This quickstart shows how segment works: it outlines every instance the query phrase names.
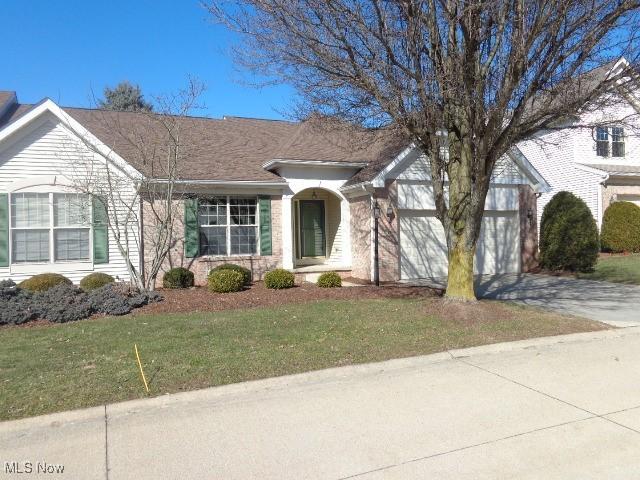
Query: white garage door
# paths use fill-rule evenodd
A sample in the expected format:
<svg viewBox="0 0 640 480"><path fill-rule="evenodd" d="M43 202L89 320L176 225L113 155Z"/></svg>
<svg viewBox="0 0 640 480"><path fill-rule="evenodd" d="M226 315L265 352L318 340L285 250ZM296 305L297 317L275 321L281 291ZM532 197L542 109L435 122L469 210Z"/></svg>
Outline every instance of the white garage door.
<svg viewBox="0 0 640 480"><path fill-rule="evenodd" d="M402 279L446 277L447 273L447 249L443 227L432 211L413 211L400 215L400 233L401 255L400 263ZM503 211L499 212L485 212L475 259L475 272L479 274L514 273L520 271L520 251L519 226L517 212Z"/></svg>

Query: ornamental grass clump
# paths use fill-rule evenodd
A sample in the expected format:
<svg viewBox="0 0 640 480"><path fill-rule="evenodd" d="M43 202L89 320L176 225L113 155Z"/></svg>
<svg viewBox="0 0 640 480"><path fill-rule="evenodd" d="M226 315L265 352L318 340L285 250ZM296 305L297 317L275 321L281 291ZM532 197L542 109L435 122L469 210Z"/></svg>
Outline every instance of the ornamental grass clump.
<svg viewBox="0 0 640 480"><path fill-rule="evenodd" d="M208 289L217 293L227 293L236 292L242 290L244 286L244 276L239 272L233 270L224 269L220 270L212 270L208 276Z"/></svg>
<svg viewBox="0 0 640 480"><path fill-rule="evenodd" d="M274 269L274 270L267 272L264 277L264 282L266 287L270 289L286 289L294 287L295 278L293 273L288 271L284 269Z"/></svg>

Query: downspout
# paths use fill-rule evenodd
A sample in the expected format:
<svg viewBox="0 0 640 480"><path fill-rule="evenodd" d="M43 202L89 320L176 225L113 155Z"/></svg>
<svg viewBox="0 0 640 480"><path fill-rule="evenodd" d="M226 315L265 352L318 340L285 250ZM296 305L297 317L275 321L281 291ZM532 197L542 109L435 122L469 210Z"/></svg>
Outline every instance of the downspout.
<svg viewBox="0 0 640 480"><path fill-rule="evenodd" d="M597 218L598 226L598 230L601 231L603 218L603 197L602 192L603 188L606 188L606 183L611 175L608 172L603 178L603 179L599 184L597 194L598 211Z"/></svg>
<svg viewBox="0 0 640 480"><path fill-rule="evenodd" d="M139 264L140 274L143 285L146 285L145 258L144 216L143 200L142 196L139 192L139 232L140 238L139 245L140 243L139 254Z"/></svg>

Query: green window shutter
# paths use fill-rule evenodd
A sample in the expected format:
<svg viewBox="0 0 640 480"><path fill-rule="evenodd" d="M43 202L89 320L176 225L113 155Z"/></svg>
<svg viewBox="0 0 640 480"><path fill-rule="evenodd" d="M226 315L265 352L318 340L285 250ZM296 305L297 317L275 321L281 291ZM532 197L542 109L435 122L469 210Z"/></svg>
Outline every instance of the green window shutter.
<svg viewBox="0 0 640 480"><path fill-rule="evenodd" d="M108 226L107 207L103 200L94 196L92 199L92 204L93 220L92 224L93 228L93 260L94 264L100 264L109 263L109 245Z"/></svg>
<svg viewBox="0 0 640 480"><path fill-rule="evenodd" d="M9 266L9 214L8 193L0 193L0 267L5 267Z"/></svg>
<svg viewBox="0 0 640 480"><path fill-rule="evenodd" d="M271 210L271 197L259 197L258 201L259 205L260 253L262 255L272 255L272 243Z"/></svg>
<svg viewBox="0 0 640 480"><path fill-rule="evenodd" d="M195 198L188 198L184 200L184 207L185 211L184 216L184 251L185 257L189 258L196 257L199 252L199 236L198 213L198 200Z"/></svg>

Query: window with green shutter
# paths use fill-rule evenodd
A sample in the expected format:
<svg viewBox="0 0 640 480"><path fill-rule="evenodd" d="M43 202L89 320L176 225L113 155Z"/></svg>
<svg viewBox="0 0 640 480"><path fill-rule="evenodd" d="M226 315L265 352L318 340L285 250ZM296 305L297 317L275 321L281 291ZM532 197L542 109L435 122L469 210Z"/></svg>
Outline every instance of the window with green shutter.
<svg viewBox="0 0 640 480"><path fill-rule="evenodd" d="M185 257L190 258L198 256L199 252L199 235L198 212L198 202L197 198L188 198L184 200L184 251Z"/></svg>
<svg viewBox="0 0 640 480"><path fill-rule="evenodd" d="M93 241L93 260L94 264L103 264L109 262L109 250L108 227L107 207L104 201L98 197L92 197L92 213Z"/></svg>
<svg viewBox="0 0 640 480"><path fill-rule="evenodd" d="M9 210L8 193L0 193L0 266L5 267L9 266Z"/></svg>
<svg viewBox="0 0 640 480"><path fill-rule="evenodd" d="M272 255L272 237L271 214L271 197L259 197L260 235L260 255Z"/></svg>

